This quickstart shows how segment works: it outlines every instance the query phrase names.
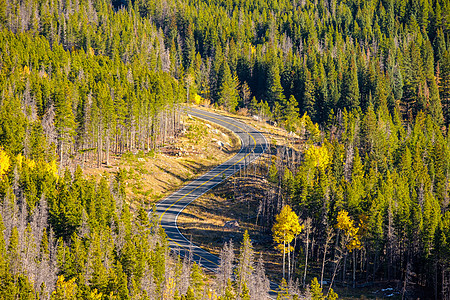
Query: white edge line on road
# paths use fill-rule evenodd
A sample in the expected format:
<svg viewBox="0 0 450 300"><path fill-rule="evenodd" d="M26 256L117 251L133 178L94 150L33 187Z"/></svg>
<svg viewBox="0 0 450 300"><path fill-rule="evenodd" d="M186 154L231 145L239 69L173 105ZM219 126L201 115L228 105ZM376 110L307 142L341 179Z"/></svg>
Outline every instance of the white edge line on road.
<svg viewBox="0 0 450 300"><path fill-rule="evenodd" d="M252 126L246 124L227 116L218 115L225 118L230 121L243 123L243 125L249 127L253 130L257 131L264 139L264 145L262 148L262 152L255 156L253 150L245 156L232 165L237 167L237 165L245 167L251 164L263 155L268 150L268 143L264 134L260 131ZM174 224L177 231L183 239L201 252L219 259L217 256L205 250L187 239L180 231L177 222L179 216L188 205L218 185L237 173L237 170L233 169L233 173L224 178L221 178L221 181L216 183L211 186L200 195L185 204L175 217ZM156 208L165 202L171 197L181 192L185 187L194 183L197 181L201 181L203 177L219 168L224 164L236 158L240 154L241 154L244 148L244 142L241 136L237 133L233 132L241 140L241 147L238 153L223 163L215 167L203 175L188 183L173 193L172 193L157 203ZM202 258L214 265L218 265L196 253L199 258L199 265L215 273L218 271L200 263ZM231 123L223 121L244 131L255 140L249 131ZM180 248L179 252L183 248L186 252L187 247L181 245L175 241L168 237L168 239L173 241ZM215 178L220 174L222 174L229 170L232 167L229 167L207 181L208 182ZM247 164L244 157L250 156L250 160ZM201 187L199 186L184 196L186 196ZM218 125L228 130L233 131L230 129L216 123ZM221 119L206 115L211 118L220 120ZM201 119L201 117L195 116L194 117ZM256 141L255 142L255 147L257 146ZM203 120L210 121L210 120L203 119ZM251 156L253 154L253 159ZM242 159L244 160L242 164Z"/></svg>

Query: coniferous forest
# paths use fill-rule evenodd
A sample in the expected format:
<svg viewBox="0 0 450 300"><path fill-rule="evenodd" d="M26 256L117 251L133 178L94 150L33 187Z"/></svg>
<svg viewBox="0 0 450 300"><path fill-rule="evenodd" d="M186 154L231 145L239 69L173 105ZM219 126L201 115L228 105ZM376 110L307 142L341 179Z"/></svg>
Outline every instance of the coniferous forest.
<svg viewBox="0 0 450 300"><path fill-rule="evenodd" d="M240 246L225 243L218 274L212 278L188 258L180 258L169 250L166 237L150 207L130 207L126 200L123 170L109 178L84 178L83 167L110 165L110 156L139 151L153 151L181 133L182 103L202 100L228 111L246 113L275 123L303 139L304 148L293 156L289 149L269 160L267 176L271 186L261 204L261 223L274 232L274 246L279 243L287 254L287 280L279 294L280 299L295 299L302 296L320 299L335 299L329 283L354 289L381 282L394 283L399 298L450 299L450 28L450 0L225 0L112 0L0 0L0 233L0 299L217 299L263 299L269 288L262 259L258 259L247 233ZM281 240L276 229L285 214L299 218L301 227L293 226L291 240ZM303 289L307 275L314 278L308 290ZM302 240L293 239L302 232Z"/></svg>

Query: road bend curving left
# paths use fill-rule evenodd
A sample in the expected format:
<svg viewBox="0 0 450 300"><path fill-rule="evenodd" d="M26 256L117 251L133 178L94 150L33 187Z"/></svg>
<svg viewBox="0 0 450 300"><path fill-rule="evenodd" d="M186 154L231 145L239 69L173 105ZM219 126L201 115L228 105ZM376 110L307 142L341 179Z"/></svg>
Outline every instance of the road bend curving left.
<svg viewBox="0 0 450 300"><path fill-rule="evenodd" d="M210 253L195 245L183 236L179 230L177 224L177 218L186 206L199 197L216 186L235 173L258 158L266 151L268 144L263 134L253 127L243 123L235 119L217 114L193 108L186 108L186 112L193 116L222 126L235 133L241 139L241 148L239 152L227 161L186 185L159 202L156 207L156 212L160 217L161 226L163 227L167 235L169 242L171 248L183 257L191 253L193 260L203 267L215 272L219 264L219 257ZM271 283L271 289L275 289L277 286Z"/></svg>

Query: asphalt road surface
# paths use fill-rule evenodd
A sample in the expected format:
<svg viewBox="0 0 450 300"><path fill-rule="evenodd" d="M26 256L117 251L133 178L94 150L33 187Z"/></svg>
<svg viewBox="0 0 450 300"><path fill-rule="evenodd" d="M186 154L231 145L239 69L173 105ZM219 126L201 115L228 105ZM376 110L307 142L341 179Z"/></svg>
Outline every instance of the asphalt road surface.
<svg viewBox="0 0 450 300"><path fill-rule="evenodd" d="M224 163L216 167L202 176L191 182L159 202L156 207L156 212L160 217L161 225L164 229L168 237L169 243L171 248L183 257L187 255L192 255L193 260L203 267L215 272L219 264L219 257L212 254L193 244L182 235L177 226L177 218L186 206L199 197L256 159L267 150L268 144L263 134L254 128L248 125L231 118L197 109L191 108L186 108L186 112L192 116L206 120L219 125L228 129L235 133L241 139L241 149L237 154ZM271 295L277 287L274 283L271 283Z"/></svg>

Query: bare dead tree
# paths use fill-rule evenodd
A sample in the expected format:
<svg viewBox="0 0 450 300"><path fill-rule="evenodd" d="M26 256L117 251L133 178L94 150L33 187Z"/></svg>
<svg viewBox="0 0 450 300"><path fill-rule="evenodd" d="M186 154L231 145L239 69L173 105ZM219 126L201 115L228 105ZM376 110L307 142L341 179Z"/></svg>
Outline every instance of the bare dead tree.
<svg viewBox="0 0 450 300"><path fill-rule="evenodd" d="M232 240L228 241L230 242L225 242L224 246L221 250L219 255L220 263L217 269L217 279L216 283L219 296L225 295L225 291L227 286L228 280L232 279L234 264L235 257L234 252L234 248Z"/></svg>
<svg viewBox="0 0 450 300"><path fill-rule="evenodd" d="M304 233L305 231L304 237L304 241L306 245L305 254L305 266L303 278L303 288L305 288L306 282L306 277L308 264L309 246L309 240L312 229L312 222L311 218L308 217L305 221L304 224Z"/></svg>
<svg viewBox="0 0 450 300"><path fill-rule="evenodd" d="M249 285L250 299L267 299L269 294L270 288L270 282L265 274L264 262L261 254L260 254L255 270L250 280Z"/></svg>
<svg viewBox="0 0 450 300"><path fill-rule="evenodd" d="M335 235L335 234L332 227L328 227L326 231L326 236L324 248L322 263L321 274L320 284L323 285L323 277L325 268L326 260L326 256L328 251L328 247L330 244Z"/></svg>

